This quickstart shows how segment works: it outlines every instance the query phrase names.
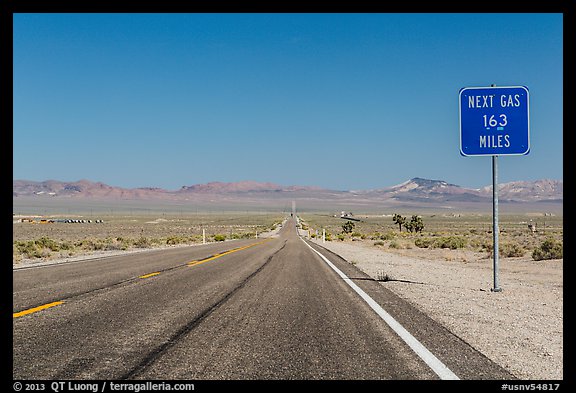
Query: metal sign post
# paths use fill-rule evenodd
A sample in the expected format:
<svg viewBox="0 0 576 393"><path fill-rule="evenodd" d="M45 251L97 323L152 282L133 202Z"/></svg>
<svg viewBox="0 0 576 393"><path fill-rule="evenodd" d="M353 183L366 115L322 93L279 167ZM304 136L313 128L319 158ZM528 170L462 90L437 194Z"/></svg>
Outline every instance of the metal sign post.
<svg viewBox="0 0 576 393"><path fill-rule="evenodd" d="M503 291L502 290L499 285L498 275L499 265L499 233L498 210L498 156L493 154L492 159L492 169L493 191L493 271L494 281L492 291L497 292Z"/></svg>
<svg viewBox="0 0 576 393"><path fill-rule="evenodd" d="M460 145L460 154L464 156L492 156L493 208L493 253L494 283L493 292L501 292L498 279L499 259L498 195L498 155L527 155L530 150L529 127L529 90L523 86L511 86L497 87L493 84L489 87L470 87L461 89L459 93Z"/></svg>

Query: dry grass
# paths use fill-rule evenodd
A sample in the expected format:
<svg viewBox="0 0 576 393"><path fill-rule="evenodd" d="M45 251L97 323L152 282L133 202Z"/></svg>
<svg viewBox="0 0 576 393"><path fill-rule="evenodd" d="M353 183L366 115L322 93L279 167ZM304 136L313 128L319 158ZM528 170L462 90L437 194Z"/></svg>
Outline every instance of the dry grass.
<svg viewBox="0 0 576 393"><path fill-rule="evenodd" d="M91 219L93 223L67 223L61 222L39 223L41 217L36 217L35 222L21 222L22 217L15 216L13 227L13 262L17 263L25 259L49 259L81 255L97 251L126 250L137 248L151 248L169 245L201 243L204 229L207 241L256 237L256 233L262 233L272 229L285 218L281 214L262 213L233 212L229 213L199 214L179 214L101 215L97 217L89 215L52 215L41 218L50 220L71 219ZM103 219L103 223L95 223L95 219Z"/></svg>
<svg viewBox="0 0 576 393"><path fill-rule="evenodd" d="M347 221L327 214L301 214L302 222L308 227L311 234L321 237L323 228L331 241L359 241L370 244L375 247L401 253L405 255L442 254L445 260L455 260L466 261L470 258L466 253L483 253L487 259L493 254L492 215L475 213L449 214L433 214L421 215L424 223L424 230L420 233L408 233L403 227L401 232L398 226L392 220L392 214L384 216L368 215L357 215L361 221L354 221L353 234L343 234L342 225ZM499 215L499 249L501 257L530 257L535 249L539 248L548 238L559 244L563 245L563 216L540 213L525 213L527 214ZM533 233L528 227L529 223L536 224L537 231ZM411 215L405 215L409 219Z"/></svg>

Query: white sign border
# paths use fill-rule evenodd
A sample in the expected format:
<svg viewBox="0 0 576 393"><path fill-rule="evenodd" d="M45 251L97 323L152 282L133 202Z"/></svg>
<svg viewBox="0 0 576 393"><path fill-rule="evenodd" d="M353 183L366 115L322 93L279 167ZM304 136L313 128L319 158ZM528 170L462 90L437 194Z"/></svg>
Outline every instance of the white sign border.
<svg viewBox="0 0 576 393"><path fill-rule="evenodd" d="M530 94L529 89L525 86L493 86L483 87L477 86L479 87L469 87L461 88L458 96L459 116L459 127L460 149L460 155L467 157L474 157L478 156L482 157L489 156L509 156L526 155L530 153L531 146L530 141ZM509 89L512 88L520 88L525 90L527 95L527 111L528 143L527 150L522 153L512 153L490 154L467 154L463 152L462 147L462 132L461 97L462 93L467 90L483 89Z"/></svg>

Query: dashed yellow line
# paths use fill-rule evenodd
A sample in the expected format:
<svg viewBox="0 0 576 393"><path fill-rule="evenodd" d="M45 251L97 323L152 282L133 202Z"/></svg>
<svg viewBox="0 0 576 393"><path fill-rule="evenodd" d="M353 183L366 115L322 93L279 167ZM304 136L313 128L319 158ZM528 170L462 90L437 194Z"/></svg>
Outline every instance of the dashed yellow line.
<svg viewBox="0 0 576 393"><path fill-rule="evenodd" d="M266 242L271 240L273 239L267 239L247 246L237 248L224 252L215 255L205 259L199 260L195 260L187 263L188 266L194 266L208 262L221 257L225 255L229 254L249 248Z"/></svg>
<svg viewBox="0 0 576 393"><path fill-rule="evenodd" d="M189 266L193 266L208 262L221 257L225 255L250 248L266 242L273 239L267 239L247 246L237 248L224 252L214 255L206 259L193 261L186 264ZM40 311L46 309L57 306L65 302L62 301L57 301L50 303L32 308L15 313L13 313L13 318L17 318ZM155 272L139 276L140 279L144 279L155 276L160 274L162 272Z"/></svg>
<svg viewBox="0 0 576 393"><path fill-rule="evenodd" d="M26 315L40 311L49 308L59 305L63 303L63 301L58 301L32 308L15 313L13 313L13 318L17 318Z"/></svg>
<svg viewBox="0 0 576 393"><path fill-rule="evenodd" d="M154 273L150 273L145 275L139 276L140 279L144 279L155 276L160 274L160 272L152 272Z"/></svg>

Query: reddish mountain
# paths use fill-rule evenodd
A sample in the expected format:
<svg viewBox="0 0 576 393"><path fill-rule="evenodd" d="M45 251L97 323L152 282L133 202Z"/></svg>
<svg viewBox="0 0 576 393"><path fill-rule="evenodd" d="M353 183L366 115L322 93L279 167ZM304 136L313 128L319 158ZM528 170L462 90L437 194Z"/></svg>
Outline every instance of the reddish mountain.
<svg viewBox="0 0 576 393"><path fill-rule="evenodd" d="M215 182L185 186L176 191L170 191L159 188L147 187L129 189L107 185L103 183L84 180L73 182L66 182L51 180L40 182L21 180L13 180L13 197L29 196L36 197L145 200L188 200L208 197L213 198L225 198L229 200L236 198L248 198L252 201L282 198L300 198L312 200L355 201L369 204L373 202L382 203L388 201L393 203L402 202L417 204L440 204L450 202L491 202L491 185L480 189L469 189L440 180L414 178L402 183L388 188L364 191L337 191L305 186L284 186L267 182L246 181L229 183ZM522 181L500 184L499 198L503 201L528 202L540 201L563 202L563 181L548 179L531 182Z"/></svg>
<svg viewBox="0 0 576 393"><path fill-rule="evenodd" d="M267 183L261 183L253 181L244 181L240 182L229 183L219 182L211 182L204 184L200 184L189 186L183 186L179 191L180 193L184 192L189 193L208 193L212 194L229 193L260 191L281 191L285 188L281 186L273 183L265 182Z"/></svg>

